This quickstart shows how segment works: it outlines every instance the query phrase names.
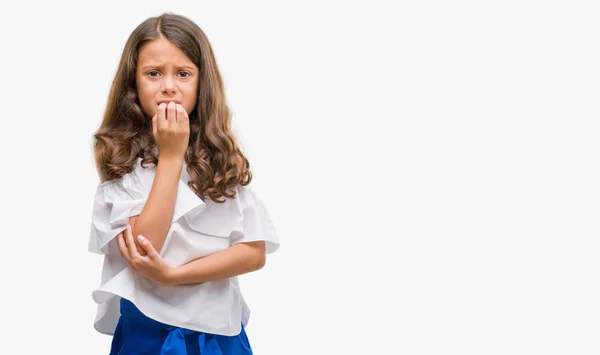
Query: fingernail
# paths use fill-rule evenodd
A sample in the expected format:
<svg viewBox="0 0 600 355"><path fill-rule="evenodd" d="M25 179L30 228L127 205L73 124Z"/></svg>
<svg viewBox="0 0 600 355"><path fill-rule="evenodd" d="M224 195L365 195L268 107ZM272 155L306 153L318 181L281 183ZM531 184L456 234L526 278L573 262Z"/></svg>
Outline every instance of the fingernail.
<svg viewBox="0 0 600 355"><path fill-rule="evenodd" d="M137 237L138 241L142 242L140 241L144 241L144 237L141 235L140 235Z"/></svg>

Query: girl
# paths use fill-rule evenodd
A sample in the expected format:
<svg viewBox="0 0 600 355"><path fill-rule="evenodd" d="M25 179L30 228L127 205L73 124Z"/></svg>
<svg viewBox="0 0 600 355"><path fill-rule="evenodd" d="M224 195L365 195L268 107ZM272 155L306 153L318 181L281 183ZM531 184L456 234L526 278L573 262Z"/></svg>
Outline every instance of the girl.
<svg viewBox="0 0 600 355"><path fill-rule="evenodd" d="M97 331L113 336L110 354L253 354L244 330L249 318L249 310L241 294L236 276L263 268L266 253L274 252L280 244L267 210L249 185L252 179L248 161L242 153L230 128L231 117L226 103L223 83L209 42L203 31L192 21L180 15L164 14L146 20L134 29L126 43L110 92L102 124L94 136L95 160L101 182L95 196L88 251L104 255L101 286L91 293L99 308L94 325Z"/></svg>

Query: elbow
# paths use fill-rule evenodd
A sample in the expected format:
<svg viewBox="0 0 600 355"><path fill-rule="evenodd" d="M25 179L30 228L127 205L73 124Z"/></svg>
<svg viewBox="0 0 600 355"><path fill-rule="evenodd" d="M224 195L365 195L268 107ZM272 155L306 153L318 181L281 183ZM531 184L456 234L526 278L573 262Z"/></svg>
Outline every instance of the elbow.
<svg viewBox="0 0 600 355"><path fill-rule="evenodd" d="M261 251L256 257L256 269L254 270L259 270L263 268L265 266L266 262L266 255L264 251Z"/></svg>
<svg viewBox="0 0 600 355"><path fill-rule="evenodd" d="M265 266L266 262L266 254L263 248L255 248L252 252L252 256L250 260L250 265L251 271L256 271L261 269Z"/></svg>
<svg viewBox="0 0 600 355"><path fill-rule="evenodd" d="M244 246L240 248L245 248L244 255L244 262L249 272L250 271L255 271L260 269L264 267L266 263L266 250L264 241L256 241L252 242L245 242L240 244Z"/></svg>
<svg viewBox="0 0 600 355"><path fill-rule="evenodd" d="M160 254L163 246L164 241L166 236L162 238L159 236L152 233L148 233L140 228L135 228L135 226L132 226L132 233L134 241L138 251L143 256L147 255L147 253L138 241L137 236L141 235L147 239L152 245L156 252Z"/></svg>
<svg viewBox="0 0 600 355"><path fill-rule="evenodd" d="M256 255L256 270L262 269L265 266L266 262L266 245L264 241L262 241L258 243L259 247L255 249Z"/></svg>

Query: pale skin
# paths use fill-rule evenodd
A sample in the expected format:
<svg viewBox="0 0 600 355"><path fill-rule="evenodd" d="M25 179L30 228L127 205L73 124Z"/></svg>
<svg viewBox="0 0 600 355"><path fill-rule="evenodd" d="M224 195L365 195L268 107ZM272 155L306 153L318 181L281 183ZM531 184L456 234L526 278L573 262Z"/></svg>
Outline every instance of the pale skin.
<svg viewBox="0 0 600 355"><path fill-rule="evenodd" d="M164 285L193 284L229 278L262 268L265 263L265 245L264 241L235 244L226 249L177 267L172 267L159 255L171 225L179 181L189 140L189 120L188 113L195 108L198 94L199 69L180 49L164 38L160 38L149 42L142 46L138 58L136 77L136 84L139 100L145 115L152 120L152 131L159 153L159 159L153 184L147 200L140 214L131 218L126 230L116 237L121 253L132 271ZM101 182L107 178L99 171ZM133 236L142 236L140 240Z"/></svg>
<svg viewBox="0 0 600 355"><path fill-rule="evenodd" d="M160 252L171 223L176 197L177 188L189 139L189 120L188 113L194 109L198 96L199 68L176 46L164 38L159 38L143 45L139 51L136 73L136 86L141 108L147 117L152 117L152 131L160 156L153 185L146 203L139 217L130 220L134 235L144 235L152 244L155 249ZM137 245L140 255L145 255L145 250Z"/></svg>
<svg viewBox="0 0 600 355"><path fill-rule="evenodd" d="M231 246L226 249L192 261L177 267L171 267L159 254L148 240L142 236L138 236L138 242L146 252L147 256L142 256L137 250L129 224L126 230L117 236L117 242L122 255L132 271L140 275L153 280L164 286L172 286L188 284L195 284L224 279L232 277L257 270L263 267L265 263L265 246L264 241L241 243Z"/></svg>

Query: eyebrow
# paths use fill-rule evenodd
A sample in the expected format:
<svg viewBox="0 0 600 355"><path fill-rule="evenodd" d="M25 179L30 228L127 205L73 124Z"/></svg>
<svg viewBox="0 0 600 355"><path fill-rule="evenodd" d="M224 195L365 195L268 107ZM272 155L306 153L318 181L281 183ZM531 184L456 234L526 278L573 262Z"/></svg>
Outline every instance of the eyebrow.
<svg viewBox="0 0 600 355"><path fill-rule="evenodd" d="M161 68L165 65L159 64L154 64L152 65L145 65L141 67L141 70L146 70L152 68ZM195 71L195 68L190 66L185 65L183 66L177 66L178 69L185 69L189 71Z"/></svg>

